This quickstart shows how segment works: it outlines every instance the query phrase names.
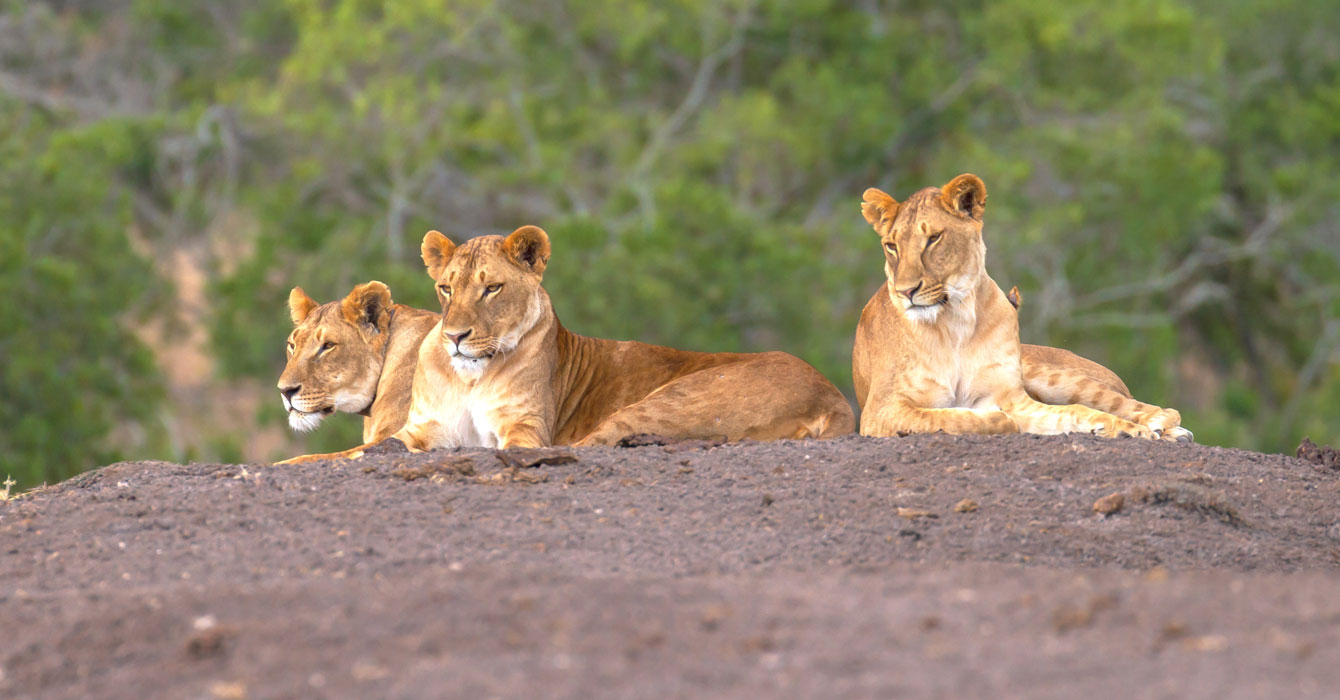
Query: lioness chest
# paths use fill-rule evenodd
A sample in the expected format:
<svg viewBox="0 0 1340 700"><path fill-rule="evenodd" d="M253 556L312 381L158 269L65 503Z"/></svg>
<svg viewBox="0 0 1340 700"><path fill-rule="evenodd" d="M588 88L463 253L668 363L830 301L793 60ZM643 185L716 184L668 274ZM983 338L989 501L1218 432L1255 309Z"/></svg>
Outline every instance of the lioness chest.
<svg viewBox="0 0 1340 700"><path fill-rule="evenodd" d="M1002 391L1020 382L1017 342L1013 343L994 328L977 328L978 332L958 335L952 334L920 339L917 356L919 361L904 370L904 384L906 392L916 405L932 408L959 408L998 410Z"/></svg>
<svg viewBox="0 0 1340 700"><path fill-rule="evenodd" d="M436 387L419 387L407 426L411 426L420 442L430 448L473 447L497 448L500 443L500 423L493 408L495 403L488 394L488 387L452 382L440 382Z"/></svg>
<svg viewBox="0 0 1340 700"><path fill-rule="evenodd" d="M924 367L920 381L913 377L914 397L916 404L931 408L954 408L997 409L994 389L981 362L971 353L956 354L949 353L933 366Z"/></svg>

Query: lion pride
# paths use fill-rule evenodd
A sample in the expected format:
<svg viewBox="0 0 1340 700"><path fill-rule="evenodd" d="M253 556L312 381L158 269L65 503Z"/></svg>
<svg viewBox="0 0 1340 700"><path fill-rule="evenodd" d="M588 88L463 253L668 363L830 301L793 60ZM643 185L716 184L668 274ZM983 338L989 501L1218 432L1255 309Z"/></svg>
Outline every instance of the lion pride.
<svg viewBox="0 0 1340 700"><path fill-rule="evenodd" d="M1017 309L986 272L982 229L987 187L977 175L962 174L940 188L923 188L901 204L877 188L865 191L861 211L880 236L887 281L865 307L857 329L853 358L853 379L862 413L860 431L863 435L886 436L912 432L985 433L1031 432L1035 433L1092 432L1099 435L1189 440L1192 433L1181 427L1179 412L1134 401L1115 374L1061 350L1020 345Z"/></svg>
<svg viewBox="0 0 1340 700"><path fill-rule="evenodd" d="M791 355L777 351L754 354L690 352L636 342L590 338L570 332L559 321L541 281L552 251L547 233L535 226L523 226L508 236L481 236L458 246L435 230L422 240L422 257L442 305L442 315L420 346L407 423L394 436L414 450L461 446L528 447L556 444L609 445L630 434L651 433L672 437L741 439L826 438L853 432L856 420L843 395L813 367ZM360 456L366 445L339 453L298 457L288 462Z"/></svg>

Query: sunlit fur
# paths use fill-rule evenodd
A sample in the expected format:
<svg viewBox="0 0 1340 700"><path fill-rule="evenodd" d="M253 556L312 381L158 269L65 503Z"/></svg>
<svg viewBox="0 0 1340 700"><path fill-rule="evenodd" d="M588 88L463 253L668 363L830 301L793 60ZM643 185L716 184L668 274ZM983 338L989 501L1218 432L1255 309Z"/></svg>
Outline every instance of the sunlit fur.
<svg viewBox="0 0 1340 700"><path fill-rule="evenodd" d="M375 281L356 286L345 299L319 305L296 286L289 295L289 308L295 327L288 339L287 362L278 384L290 427L299 433L316 430L326 417L337 411L364 414L364 441L390 436L403 426L408 412L410 390L420 342L435 323L439 314L392 303L389 288ZM299 389L291 401L283 392L295 388ZM325 343L334 345L323 350Z"/></svg>
<svg viewBox="0 0 1340 700"><path fill-rule="evenodd" d="M288 410L288 421L291 428L295 431L301 433L312 432L318 428L328 413L322 412L306 412L295 409Z"/></svg>
<svg viewBox="0 0 1340 700"><path fill-rule="evenodd" d="M1118 378L1105 368L1061 350L1019 344L1017 310L986 272L983 227L986 185L974 175L964 173L940 188L924 188L901 204L879 189L869 189L863 196L862 213L879 235L887 281L866 306L857 330L853 358L853 379L862 413L860 430L865 435L886 436L909 432L996 433L1021 431L1041 433L1090 432L1111 437L1121 435L1189 440L1176 411L1134 401Z"/></svg>
<svg viewBox="0 0 1340 700"><path fill-rule="evenodd" d="M573 334L561 325L541 284L550 251L548 235L535 226L525 226L505 237L483 235L458 246L436 231L426 234L421 251L443 307L441 322L422 342L406 426L394 436L414 450L466 446L510 448L556 444L609 445L630 434L651 433L672 437L741 439L824 438L850 433L856 425L849 405L838 390L811 366L781 351L754 354L689 352L635 342L597 339ZM312 455L290 461L360 456L367 445L331 455Z"/></svg>

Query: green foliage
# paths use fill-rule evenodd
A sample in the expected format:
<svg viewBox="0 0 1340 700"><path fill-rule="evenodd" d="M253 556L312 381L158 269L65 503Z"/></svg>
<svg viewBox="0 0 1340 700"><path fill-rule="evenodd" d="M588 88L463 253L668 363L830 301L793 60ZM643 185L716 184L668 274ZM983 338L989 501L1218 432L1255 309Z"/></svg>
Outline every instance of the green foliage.
<svg viewBox="0 0 1340 700"><path fill-rule="evenodd" d="M21 488L45 481L53 482L114 459L132 442L115 434L150 418L161 392L152 358L130 329L157 284L150 265L131 250L128 238L130 219L126 198L109 185L117 165L133 159L134 128L110 119L86 128L56 130L39 116L0 99L0 120L16 127L0 133L0 297L6 301L0 307L0 417L0 473L13 474Z"/></svg>
<svg viewBox="0 0 1340 700"><path fill-rule="evenodd" d="M1340 438L1338 189L1340 147L1340 17L1324 4L1299 0L1136 0L1102 3L1020 0L979 3L787 1L436 2L139 0L82 14L14 11L53 35L126 43L107 63L121 81L152 86L153 99L128 115L91 115L85 103L8 107L27 127L7 135L5 239L4 284L28 289L39 278L49 297L110 337L126 337L127 315L161 293L149 270L123 242L134 226L160 255L175 249L225 251L210 255L210 341L221 378L271 383L281 367L287 290L296 284L325 301L370 278L388 282L398 302L434 304L417 252L423 232L434 227L460 239L536 223L550 231L555 249L546 279L563 322L577 332L714 350L786 349L800 355L849 390L851 337L861 308L882 279L877 241L859 216L859 193L872 184L901 197L969 170L987 181L989 266L1001 285L1022 287L1024 340L1067 346L1116 369L1141 398L1178 407L1203 442L1278 450L1290 448L1304 432L1320 440ZM6 371L70 382L84 363L113 363L84 439L60 439L64 465L97 462L116 421L141 421L155 409L147 359L135 343L113 360L100 348L57 370L40 352L58 341L36 334L33 341L0 340L18 358ZM41 423L22 439L51 433L64 406L56 387L0 404L4 416ZM357 439L358 421L344 416L303 447L334 448ZM77 228L79 250L34 249L32 244ZM40 442L8 445L18 465L47 459ZM203 456L235 455L245 441L216 435ZM9 308L19 328L36 327L34 308ZM281 423L277 407L266 403L257 420Z"/></svg>

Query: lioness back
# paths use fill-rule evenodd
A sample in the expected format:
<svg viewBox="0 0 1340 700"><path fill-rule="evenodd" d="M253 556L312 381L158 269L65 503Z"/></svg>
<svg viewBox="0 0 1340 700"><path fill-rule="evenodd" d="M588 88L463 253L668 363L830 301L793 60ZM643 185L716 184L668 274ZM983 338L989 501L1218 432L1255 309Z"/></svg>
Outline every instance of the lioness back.
<svg viewBox="0 0 1340 700"><path fill-rule="evenodd" d="M852 432L856 424L847 400L817 370L800 359L783 352L747 353L709 353L680 350L633 341L618 341L583 337L563 330L560 366L589 368L568 385L555 386L557 393L582 397L558 411L555 444L606 444L632 433L646 432L693 437L719 437L762 439L809 437L826 438ZM740 402L751 396L763 396L774 406L789 406L779 412L813 416L784 428L771 423L776 419L749 424L748 411ZM678 403L696 413L698 420L672 423L667 419L679 420L679 412L671 405ZM650 399L650 406L639 411L628 408Z"/></svg>

